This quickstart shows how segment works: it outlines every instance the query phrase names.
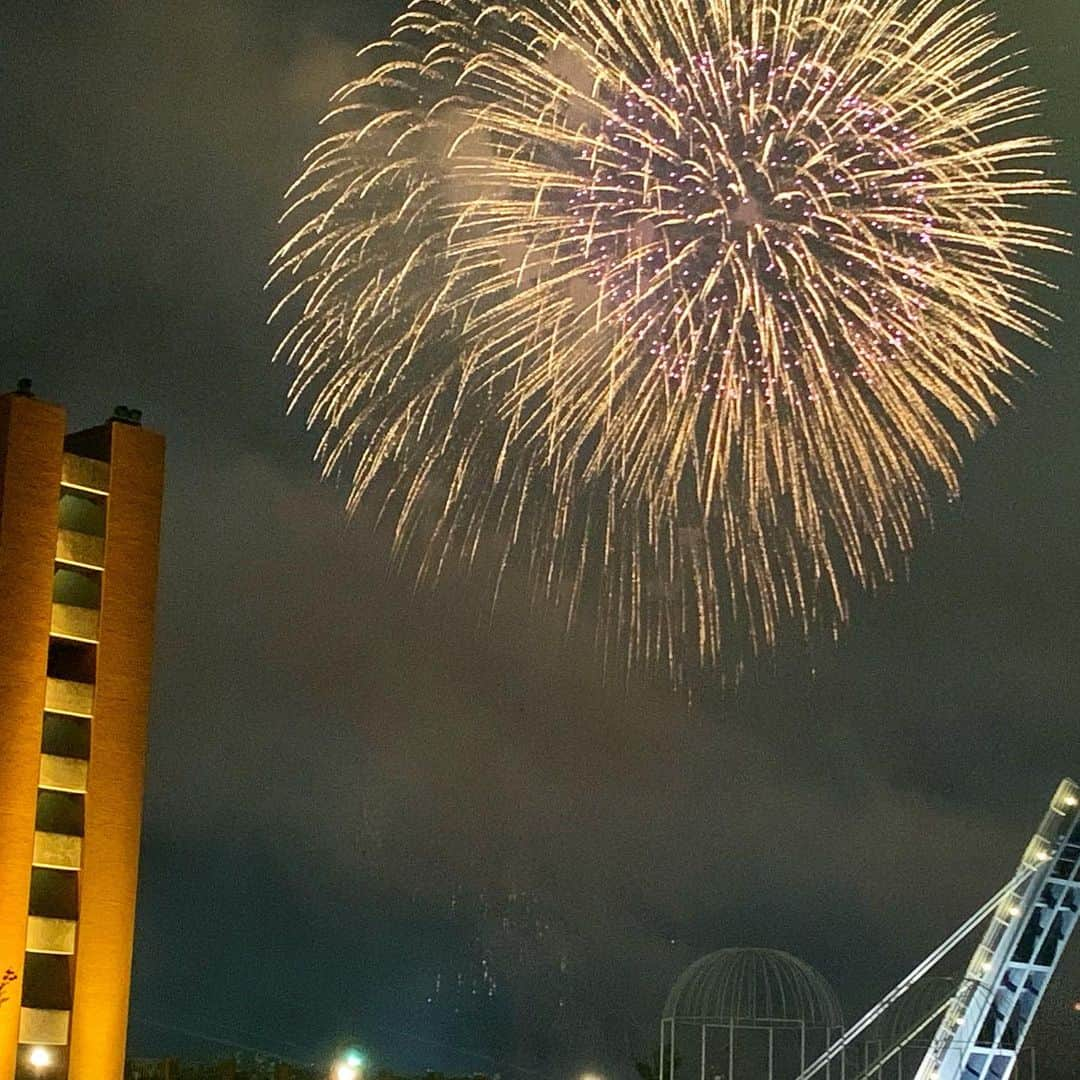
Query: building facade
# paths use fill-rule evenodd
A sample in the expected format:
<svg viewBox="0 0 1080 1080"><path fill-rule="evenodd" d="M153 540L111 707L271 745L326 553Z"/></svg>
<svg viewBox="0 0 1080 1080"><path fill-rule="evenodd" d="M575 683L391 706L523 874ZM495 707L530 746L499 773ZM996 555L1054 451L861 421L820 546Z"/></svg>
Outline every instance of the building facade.
<svg viewBox="0 0 1080 1080"><path fill-rule="evenodd" d="M68 434L64 409L34 398L26 388L0 397L0 972L12 971L0 1009L0 1079L121 1080L124 1066L151 665L164 452L163 437L140 426L138 414L122 408L103 426Z"/></svg>

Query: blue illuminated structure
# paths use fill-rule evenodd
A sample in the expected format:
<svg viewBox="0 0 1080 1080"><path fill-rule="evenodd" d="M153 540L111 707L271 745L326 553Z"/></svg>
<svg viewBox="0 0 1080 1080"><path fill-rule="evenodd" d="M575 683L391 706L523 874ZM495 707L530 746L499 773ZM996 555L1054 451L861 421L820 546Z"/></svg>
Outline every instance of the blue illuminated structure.
<svg viewBox="0 0 1080 1080"><path fill-rule="evenodd" d="M852 1080L875 1080L885 1075L882 1069L939 1016L939 1025L914 1080L1010 1080L1025 1038L1080 915L1080 785L1066 778L1059 786L1038 830L1028 845L1015 876L850 1029L795 1079L810 1080L837 1063L845 1076L846 1052L863 1033L986 919L990 920L965 972L951 996Z"/></svg>
<svg viewBox="0 0 1080 1080"><path fill-rule="evenodd" d="M1026 851L1016 876L1023 880L1000 901L965 974L946 1009L933 1042L916 1075L916 1080L1009 1080L1021 1046L1080 915L1080 789L1074 781L1063 780L1041 825Z"/></svg>

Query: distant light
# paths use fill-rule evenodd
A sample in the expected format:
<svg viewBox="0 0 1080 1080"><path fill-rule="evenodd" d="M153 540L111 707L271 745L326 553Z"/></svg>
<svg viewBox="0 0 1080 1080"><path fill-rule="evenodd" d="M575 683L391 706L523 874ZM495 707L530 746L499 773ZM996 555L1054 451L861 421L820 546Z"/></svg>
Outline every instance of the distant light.
<svg viewBox="0 0 1080 1080"><path fill-rule="evenodd" d="M1073 1003L1072 1008L1074 1012L1080 1013L1080 1000L1078 1000Z"/></svg>
<svg viewBox="0 0 1080 1080"><path fill-rule="evenodd" d="M355 1048L350 1048L344 1051L334 1069L334 1080L358 1080L365 1062L363 1054Z"/></svg>
<svg viewBox="0 0 1080 1080"><path fill-rule="evenodd" d="M595 1072L585 1072L580 1075L579 1080L604 1080L604 1077Z"/></svg>
<svg viewBox="0 0 1080 1080"><path fill-rule="evenodd" d="M1019 915L1021 910L1018 905L1014 905L1008 909L1008 913L1011 917L1015 917Z"/></svg>
<svg viewBox="0 0 1080 1080"><path fill-rule="evenodd" d="M1076 807L1078 803L1078 798L1074 795L1070 795L1065 797L1065 805L1069 807Z"/></svg>
<svg viewBox="0 0 1080 1080"><path fill-rule="evenodd" d="M50 1050L42 1046L36 1046L31 1051L29 1057L29 1062L32 1067L40 1069L49 1066L53 1064L53 1056Z"/></svg>

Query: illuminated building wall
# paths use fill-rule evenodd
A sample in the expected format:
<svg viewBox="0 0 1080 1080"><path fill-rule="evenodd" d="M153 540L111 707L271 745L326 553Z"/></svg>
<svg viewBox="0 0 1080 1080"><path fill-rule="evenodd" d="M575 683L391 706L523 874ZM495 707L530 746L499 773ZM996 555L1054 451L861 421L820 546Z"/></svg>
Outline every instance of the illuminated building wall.
<svg viewBox="0 0 1080 1080"><path fill-rule="evenodd" d="M151 663L164 447L162 436L140 427L137 415L123 409L106 425L67 435L64 410L23 393L0 395L0 974L10 967L16 976L0 1006L0 1080L29 1077L75 1080L121 1080L124 1064Z"/></svg>

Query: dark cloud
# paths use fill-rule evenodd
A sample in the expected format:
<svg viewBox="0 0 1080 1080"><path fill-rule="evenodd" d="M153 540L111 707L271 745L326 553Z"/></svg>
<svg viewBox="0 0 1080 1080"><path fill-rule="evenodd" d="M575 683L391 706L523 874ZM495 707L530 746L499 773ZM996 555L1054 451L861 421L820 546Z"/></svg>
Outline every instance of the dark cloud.
<svg viewBox="0 0 1080 1080"><path fill-rule="evenodd" d="M341 518L342 492L318 484L301 418L282 414L287 372L271 367L264 267L281 236L274 219L329 92L350 75L353 48L386 30L392 3L289 3L9 5L0 24L5 45L2 318L8 333L0 384L31 373L42 395L70 404L75 424L93 423L119 400L138 406L169 437L170 455L132 1040L138 1050L213 1049L206 1035L304 1056L342 1031L355 1031L400 1065L559 1071L588 1059L626 1073L630 1052L648 1046L666 988L683 965L705 950L741 943L786 947L818 965L840 989L849 1013L870 1004L1006 877L1059 776L1078 769L1080 399L1076 268L1060 264L1054 352L1031 355L1040 376L1019 393L1020 408L973 450L961 504L943 508L904 582L862 603L839 643L763 665L736 694L703 686L690 704L660 686L604 687L586 641L564 639L556 618L511 591L492 619L467 582L420 594L390 568L384 539ZM1080 32L1066 0L1001 4L1030 47L1034 79L1051 87L1047 124L1062 141L1062 166L1080 183ZM1041 1031L1048 1050L1041 1077L1076 1075L1078 1034L1063 1001L1080 996L1076 946ZM473 995L485 955L495 975L495 997Z"/></svg>

